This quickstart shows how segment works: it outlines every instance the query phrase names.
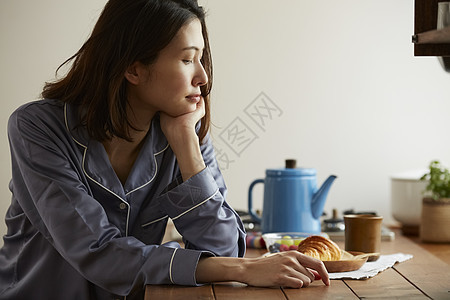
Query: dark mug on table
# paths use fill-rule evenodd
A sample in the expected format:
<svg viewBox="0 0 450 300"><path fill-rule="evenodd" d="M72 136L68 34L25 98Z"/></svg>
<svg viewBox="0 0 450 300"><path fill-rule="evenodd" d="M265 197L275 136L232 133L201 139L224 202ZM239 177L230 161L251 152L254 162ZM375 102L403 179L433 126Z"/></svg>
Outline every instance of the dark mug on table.
<svg viewBox="0 0 450 300"><path fill-rule="evenodd" d="M344 215L345 229L345 251L354 251L368 253L380 253L381 237L381 226L383 217L374 215L353 214L353 215ZM376 261L379 257L379 255L369 256L368 261Z"/></svg>

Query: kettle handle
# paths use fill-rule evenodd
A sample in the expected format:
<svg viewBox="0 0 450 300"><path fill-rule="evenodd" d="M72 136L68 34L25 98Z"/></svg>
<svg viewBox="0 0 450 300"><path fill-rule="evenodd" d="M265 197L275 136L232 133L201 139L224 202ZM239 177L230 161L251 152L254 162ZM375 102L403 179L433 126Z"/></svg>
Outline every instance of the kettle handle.
<svg viewBox="0 0 450 300"><path fill-rule="evenodd" d="M252 200L252 194L253 188L256 184L260 183L264 183L264 179L256 179L251 183L249 187L248 198L248 212L252 219L260 223L261 223L261 219L256 213L253 209Z"/></svg>

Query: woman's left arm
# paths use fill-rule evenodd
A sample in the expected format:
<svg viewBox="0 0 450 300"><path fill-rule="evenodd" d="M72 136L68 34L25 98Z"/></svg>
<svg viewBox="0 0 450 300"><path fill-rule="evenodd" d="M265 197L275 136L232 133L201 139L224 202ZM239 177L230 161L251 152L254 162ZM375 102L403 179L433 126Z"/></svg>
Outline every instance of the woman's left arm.
<svg viewBox="0 0 450 300"><path fill-rule="evenodd" d="M161 114L161 126L176 157L183 179L183 183L175 187L159 197L161 206L173 221L177 229L183 237L187 249L207 250L219 256L243 256L245 252L245 232L240 218L225 200L226 192L226 187L216 161L212 144L208 135L201 147L195 131L195 125L204 114L203 101L200 101L197 111L174 118Z"/></svg>

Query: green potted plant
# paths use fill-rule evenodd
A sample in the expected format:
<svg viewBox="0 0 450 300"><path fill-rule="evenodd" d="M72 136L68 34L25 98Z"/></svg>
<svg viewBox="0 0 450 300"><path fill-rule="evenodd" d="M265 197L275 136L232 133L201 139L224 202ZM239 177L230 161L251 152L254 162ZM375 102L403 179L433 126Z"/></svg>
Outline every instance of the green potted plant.
<svg viewBox="0 0 450 300"><path fill-rule="evenodd" d="M420 235L421 240L425 242L450 242L450 173L448 169L443 166L439 161L432 161L429 166L429 172L422 177L421 180L428 180L428 183L425 189L422 205L422 209Z"/></svg>

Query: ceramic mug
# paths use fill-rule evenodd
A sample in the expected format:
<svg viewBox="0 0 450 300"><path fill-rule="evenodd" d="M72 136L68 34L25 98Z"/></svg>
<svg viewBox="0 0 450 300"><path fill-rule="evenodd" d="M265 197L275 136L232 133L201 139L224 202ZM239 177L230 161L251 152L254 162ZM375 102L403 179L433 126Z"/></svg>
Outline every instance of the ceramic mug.
<svg viewBox="0 0 450 300"><path fill-rule="evenodd" d="M353 215L344 215L345 231L345 251L355 251L367 253L380 253L381 237L381 226L383 218L384 217L372 215L360 215L357 214ZM379 257L379 255L375 256L370 256L367 261L376 261Z"/></svg>

